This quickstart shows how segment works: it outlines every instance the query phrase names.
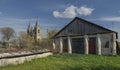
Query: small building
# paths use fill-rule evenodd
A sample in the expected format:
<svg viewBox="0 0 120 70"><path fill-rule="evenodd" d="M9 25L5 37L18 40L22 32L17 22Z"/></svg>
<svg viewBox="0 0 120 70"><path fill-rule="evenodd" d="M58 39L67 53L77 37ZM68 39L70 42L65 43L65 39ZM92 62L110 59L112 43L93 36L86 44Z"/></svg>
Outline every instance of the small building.
<svg viewBox="0 0 120 70"><path fill-rule="evenodd" d="M68 52L69 53L75 53L86 54L90 54L107 55L116 55L117 47L117 43L116 45L117 39L118 37L117 32L113 31L96 24L80 18L77 17L75 18L68 24L53 36L53 48L59 50L60 53Z"/></svg>
<svg viewBox="0 0 120 70"><path fill-rule="evenodd" d="M33 38L37 41L41 41L42 39L41 31L38 19L37 18L35 26L33 28L29 23L27 30L27 35L33 37L35 37Z"/></svg>

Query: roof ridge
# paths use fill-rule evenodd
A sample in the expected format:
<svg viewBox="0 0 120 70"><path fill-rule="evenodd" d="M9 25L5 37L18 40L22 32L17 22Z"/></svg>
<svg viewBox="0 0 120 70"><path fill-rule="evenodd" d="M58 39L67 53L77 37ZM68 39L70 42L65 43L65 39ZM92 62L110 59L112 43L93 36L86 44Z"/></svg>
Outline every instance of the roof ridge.
<svg viewBox="0 0 120 70"><path fill-rule="evenodd" d="M118 33L114 31L113 31L102 26L94 23L81 18L77 17L76 17L71 21L58 32L52 37L54 37L64 30L64 29L77 19L80 20L84 21L85 22L89 23L98 27L106 30L110 32L113 32Z"/></svg>

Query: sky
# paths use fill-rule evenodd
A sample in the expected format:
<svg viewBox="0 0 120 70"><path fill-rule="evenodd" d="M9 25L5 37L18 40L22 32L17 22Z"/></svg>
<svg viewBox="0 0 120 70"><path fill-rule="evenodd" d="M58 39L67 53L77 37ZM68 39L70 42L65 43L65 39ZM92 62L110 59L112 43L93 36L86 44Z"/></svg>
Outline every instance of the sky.
<svg viewBox="0 0 120 70"><path fill-rule="evenodd" d="M45 37L47 29L58 29L58 30L62 28L72 20L76 17L79 17L95 23L102 26L107 28L118 32L119 35L120 31L120 0L0 0L0 28L5 27L10 27L14 28L14 29L17 33L20 31L26 31L27 28L29 23L31 23L32 26L34 26L37 19L37 18L39 19L39 23L42 31L42 36ZM119 40L120 42L120 39L118 39ZM120 35L119 36L120 38Z"/></svg>

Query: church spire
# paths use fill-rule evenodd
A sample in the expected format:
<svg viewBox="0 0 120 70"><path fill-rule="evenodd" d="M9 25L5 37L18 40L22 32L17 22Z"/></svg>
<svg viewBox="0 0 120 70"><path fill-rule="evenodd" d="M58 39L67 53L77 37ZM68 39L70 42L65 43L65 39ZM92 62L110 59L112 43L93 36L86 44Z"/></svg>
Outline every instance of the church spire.
<svg viewBox="0 0 120 70"><path fill-rule="evenodd" d="M30 23L29 23L27 31L28 36L34 37L35 40L39 42L42 40L41 34L41 30L39 25L39 21L38 18L37 18L34 28L32 28Z"/></svg>
<svg viewBox="0 0 120 70"><path fill-rule="evenodd" d="M39 21L37 17L35 28L36 27L41 27L39 25Z"/></svg>
<svg viewBox="0 0 120 70"><path fill-rule="evenodd" d="M30 26L31 28L30 22L27 29L27 33L31 32L30 31Z"/></svg>
<svg viewBox="0 0 120 70"><path fill-rule="evenodd" d="M29 23L27 31L28 36L29 34L31 37L33 32L31 24Z"/></svg>
<svg viewBox="0 0 120 70"><path fill-rule="evenodd" d="M36 41L41 41L42 37L41 36L41 31L38 18L37 18L34 30L35 36Z"/></svg>

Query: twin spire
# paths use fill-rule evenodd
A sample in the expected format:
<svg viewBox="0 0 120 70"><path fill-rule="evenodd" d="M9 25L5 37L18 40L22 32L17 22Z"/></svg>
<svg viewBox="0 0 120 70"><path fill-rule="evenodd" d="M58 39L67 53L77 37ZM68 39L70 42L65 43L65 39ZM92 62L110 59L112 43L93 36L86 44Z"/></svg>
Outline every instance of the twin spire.
<svg viewBox="0 0 120 70"><path fill-rule="evenodd" d="M40 27L38 18L37 17L36 23L34 28ZM32 30L32 27L30 21L29 23L27 31L28 29L28 31Z"/></svg>
<svg viewBox="0 0 120 70"><path fill-rule="evenodd" d="M34 27L32 28L31 24L29 23L27 31L28 36L34 37L37 41L40 40L41 40L41 32L39 22L38 17L37 19Z"/></svg>
<svg viewBox="0 0 120 70"><path fill-rule="evenodd" d="M29 23L27 31L29 33L30 31L31 33L33 29L30 22ZM38 18L37 17L36 23L34 29L38 27L40 27Z"/></svg>

